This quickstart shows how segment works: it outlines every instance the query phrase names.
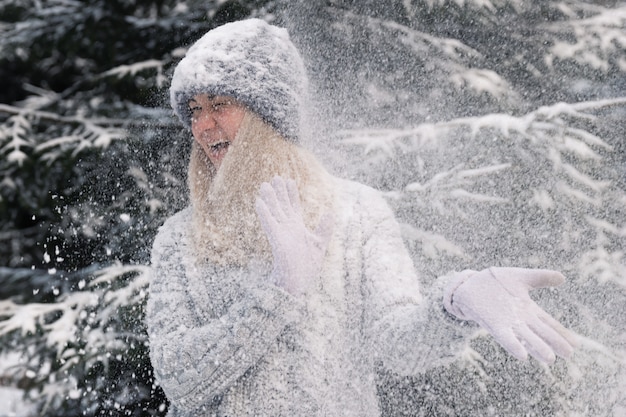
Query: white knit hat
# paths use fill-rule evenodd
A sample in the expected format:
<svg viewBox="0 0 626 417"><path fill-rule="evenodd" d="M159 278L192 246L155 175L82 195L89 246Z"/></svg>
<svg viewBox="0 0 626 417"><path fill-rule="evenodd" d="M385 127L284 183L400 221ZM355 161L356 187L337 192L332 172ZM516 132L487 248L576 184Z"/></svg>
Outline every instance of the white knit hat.
<svg viewBox="0 0 626 417"><path fill-rule="evenodd" d="M170 97L172 108L185 126L190 127L190 113L188 107L189 100L196 94L222 95L232 97L260 116L286 138L295 142L299 142L304 105L308 88L308 80L303 62L286 29L273 26L259 19L249 19L226 24L210 31L197 41L187 52L175 69L170 88Z"/></svg>

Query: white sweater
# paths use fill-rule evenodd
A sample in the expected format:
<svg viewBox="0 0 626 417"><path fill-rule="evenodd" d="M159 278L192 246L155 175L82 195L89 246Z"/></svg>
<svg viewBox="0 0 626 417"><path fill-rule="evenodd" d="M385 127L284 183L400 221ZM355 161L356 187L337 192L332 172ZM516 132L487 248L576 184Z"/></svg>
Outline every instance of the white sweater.
<svg viewBox="0 0 626 417"><path fill-rule="evenodd" d="M376 387L376 367L381 365L402 374L411 375L452 360L470 326L462 326L444 311L441 302L441 284L422 295L414 267L400 235L400 229L389 207L375 190L353 182L335 180L336 209L333 232L320 279L302 298L296 298L269 282L271 266L252 260L248 268L225 268L208 265L196 266L190 251L191 208L185 209L166 221L155 240L152 256L153 274L147 311L151 358L157 380L171 402L169 416L353 416L364 417L380 415Z"/></svg>

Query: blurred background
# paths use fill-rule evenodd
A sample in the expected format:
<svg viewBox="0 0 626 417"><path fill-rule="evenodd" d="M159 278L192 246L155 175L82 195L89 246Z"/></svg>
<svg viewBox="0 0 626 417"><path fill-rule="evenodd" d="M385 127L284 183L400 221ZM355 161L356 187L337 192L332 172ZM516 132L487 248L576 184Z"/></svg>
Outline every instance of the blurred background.
<svg viewBox="0 0 626 417"><path fill-rule="evenodd" d="M210 29L230 21L256 16L287 28L308 65L311 80L310 135L305 144L337 175L360 181L382 190L396 213L425 289L447 271L498 265L559 269L569 278L563 287L534 294L541 305L581 335L581 347L572 360L546 368L534 362L516 362L478 331L453 366L406 379L381 370L379 384L383 411L386 416L626 416L626 3L618 1L410 0L188 0L0 0L0 404L0 416L165 416L169 404L153 381L142 314L147 294L149 249L157 230L166 218L187 205L186 167L191 138L174 117L167 99L171 71L191 44Z"/></svg>

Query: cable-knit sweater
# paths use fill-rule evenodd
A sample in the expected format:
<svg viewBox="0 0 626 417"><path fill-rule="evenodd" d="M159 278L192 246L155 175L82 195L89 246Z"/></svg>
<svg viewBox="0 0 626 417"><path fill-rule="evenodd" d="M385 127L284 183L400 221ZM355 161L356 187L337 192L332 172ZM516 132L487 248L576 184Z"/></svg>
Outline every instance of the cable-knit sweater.
<svg viewBox="0 0 626 417"><path fill-rule="evenodd" d="M373 416L380 415L376 387L376 367L382 365L402 374L415 374L453 359L467 329L445 313L441 305L441 285L422 294L413 264L400 236L400 228L391 211L378 192L364 185L337 179L335 183L335 210L334 229L320 277L301 298L296 298L270 282L271 266L254 260L245 268L225 268L196 262L190 247L191 208L183 210L166 221L155 240L152 255L153 274L147 311L151 358L157 380L171 402L168 416Z"/></svg>

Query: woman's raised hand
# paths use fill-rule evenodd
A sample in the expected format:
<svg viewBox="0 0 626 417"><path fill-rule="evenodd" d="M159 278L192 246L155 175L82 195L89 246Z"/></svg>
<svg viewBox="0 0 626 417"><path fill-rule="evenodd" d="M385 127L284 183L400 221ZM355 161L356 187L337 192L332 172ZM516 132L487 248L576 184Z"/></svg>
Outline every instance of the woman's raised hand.
<svg viewBox="0 0 626 417"><path fill-rule="evenodd" d="M306 227L304 220L298 191L295 181L276 176L268 183L263 183L260 188L260 193L256 203L256 211L262 227L267 236L273 255L273 277L277 285L294 295L301 295L313 283L320 274L326 252L333 230L333 219L330 213L323 214L314 232Z"/></svg>

